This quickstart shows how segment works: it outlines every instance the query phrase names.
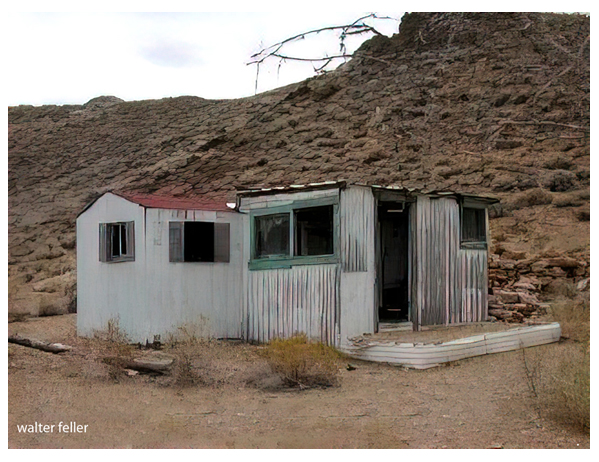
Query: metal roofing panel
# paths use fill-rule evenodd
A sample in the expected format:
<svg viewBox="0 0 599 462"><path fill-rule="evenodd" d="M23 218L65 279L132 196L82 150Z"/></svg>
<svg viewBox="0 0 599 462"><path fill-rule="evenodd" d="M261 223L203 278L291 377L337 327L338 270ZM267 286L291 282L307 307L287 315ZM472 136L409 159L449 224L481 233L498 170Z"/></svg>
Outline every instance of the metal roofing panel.
<svg viewBox="0 0 599 462"><path fill-rule="evenodd" d="M174 209L177 210L193 210L216 211L233 211L226 204L225 200L220 201L201 197L178 197L131 192L112 192L115 194L133 202L148 208Z"/></svg>

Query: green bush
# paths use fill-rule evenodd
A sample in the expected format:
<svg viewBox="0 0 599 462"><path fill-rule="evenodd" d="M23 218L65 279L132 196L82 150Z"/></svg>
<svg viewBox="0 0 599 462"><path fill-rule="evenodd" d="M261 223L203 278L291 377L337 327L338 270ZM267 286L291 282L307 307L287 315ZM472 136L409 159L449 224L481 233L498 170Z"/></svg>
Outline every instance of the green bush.
<svg viewBox="0 0 599 462"><path fill-rule="evenodd" d="M338 384L339 363L340 355L335 349L322 343L309 341L305 334L300 334L287 339L273 339L265 347L262 353L275 373L281 377L285 385L293 387L306 388L317 386L326 387Z"/></svg>

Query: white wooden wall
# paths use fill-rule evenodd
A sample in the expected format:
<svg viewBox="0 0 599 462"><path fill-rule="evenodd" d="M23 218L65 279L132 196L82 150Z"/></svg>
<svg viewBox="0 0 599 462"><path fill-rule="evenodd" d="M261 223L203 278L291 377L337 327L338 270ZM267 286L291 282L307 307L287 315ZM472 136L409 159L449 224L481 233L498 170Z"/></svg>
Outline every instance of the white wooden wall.
<svg viewBox="0 0 599 462"><path fill-rule="evenodd" d="M78 334L89 336L96 330L105 330L110 320L116 320L132 341L153 340L154 335L161 335L163 340L170 334L177 334L181 326L192 332L216 337L239 338L241 333L243 228L241 215L233 212L182 211L158 209L146 209L108 192L80 216L77 221ZM169 240L168 221L186 221L230 222L230 263L169 262ZM101 263L98 256L99 222L135 221L135 262Z"/></svg>
<svg viewBox="0 0 599 462"><path fill-rule="evenodd" d="M375 201L371 188L367 187L352 186L342 190L340 201L340 229L342 246L341 253L342 268L340 286L341 301L340 312L340 320L341 346L347 344L349 338L366 333L374 333L376 316L375 301L375 280L376 276L375 259Z"/></svg>

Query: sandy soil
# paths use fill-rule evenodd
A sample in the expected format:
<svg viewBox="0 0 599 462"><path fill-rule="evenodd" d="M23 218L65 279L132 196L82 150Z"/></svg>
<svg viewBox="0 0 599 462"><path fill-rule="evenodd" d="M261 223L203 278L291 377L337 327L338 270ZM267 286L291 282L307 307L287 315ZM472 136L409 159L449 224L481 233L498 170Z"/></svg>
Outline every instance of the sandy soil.
<svg viewBox="0 0 599 462"><path fill-rule="evenodd" d="M75 336L75 315L64 315L9 324L9 332L44 340L65 342L76 347L72 352L58 356L9 343L8 376L9 393L8 440L10 448L493 448L589 448L589 436L556 419L549 410L539 409L527 383L521 351L465 360L443 367L420 371L352 360L355 370L348 371L341 362L340 386L324 389L288 390L277 387L277 380L258 354L259 347L240 343L214 342L203 346L193 365L203 371L203 383L189 387L177 387L165 377L115 375L107 364L101 362L93 343ZM60 421L88 425L86 433L49 432L45 433L18 433L17 425L42 424L57 425ZM560 343L534 348L540 354L564 347Z"/></svg>

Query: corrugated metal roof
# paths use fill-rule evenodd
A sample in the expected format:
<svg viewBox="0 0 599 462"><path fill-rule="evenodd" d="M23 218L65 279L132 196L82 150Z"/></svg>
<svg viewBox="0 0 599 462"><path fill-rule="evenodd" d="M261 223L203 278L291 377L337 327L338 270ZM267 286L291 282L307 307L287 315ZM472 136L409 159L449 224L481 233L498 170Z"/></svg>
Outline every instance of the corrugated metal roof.
<svg viewBox="0 0 599 462"><path fill-rule="evenodd" d="M311 183L303 185L294 185L282 186L267 188L259 188L246 190L237 192L237 196L250 196L263 195L276 194L288 192L307 191L312 190L344 187L346 184L346 180L340 180L338 181L328 181L317 183Z"/></svg>
<svg viewBox="0 0 599 462"><path fill-rule="evenodd" d="M347 185L352 185L368 187L378 190L384 190L400 192L408 194L419 194L431 196L447 196L466 197L480 200L490 204L499 202L499 199L488 195L479 195L454 191L426 189L409 188L397 185L377 185L357 182L353 183L342 179L337 181L327 181L319 183L313 183L302 185L293 185L268 188L258 188L237 192L238 197L245 196L254 196L274 194L332 188L343 188Z"/></svg>
<svg viewBox="0 0 599 462"><path fill-rule="evenodd" d="M110 193L118 196L147 208L155 208L181 210L225 211L234 212L234 207L228 207L225 200L218 200L199 197L179 197L133 192L126 192L109 191L99 195L91 201L79 212L78 217L91 207L98 199L108 193Z"/></svg>
<svg viewBox="0 0 599 462"><path fill-rule="evenodd" d="M148 208L174 209L179 210L194 210L217 211L233 211L227 205L225 200L221 201L199 197L179 197L141 193L129 192L112 192L115 194L133 202Z"/></svg>

